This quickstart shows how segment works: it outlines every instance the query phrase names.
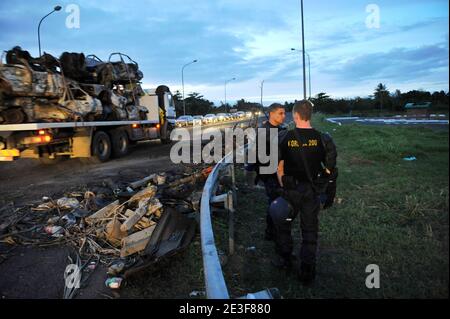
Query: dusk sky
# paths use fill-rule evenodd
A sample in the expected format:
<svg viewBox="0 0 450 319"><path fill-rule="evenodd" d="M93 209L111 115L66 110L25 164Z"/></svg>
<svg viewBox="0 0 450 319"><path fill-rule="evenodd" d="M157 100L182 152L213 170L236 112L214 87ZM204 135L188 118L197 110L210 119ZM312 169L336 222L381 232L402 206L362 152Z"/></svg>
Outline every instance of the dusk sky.
<svg viewBox="0 0 450 319"><path fill-rule="evenodd" d="M41 27L42 50L58 57L64 51L94 54L106 61L112 52L122 52L131 56L139 65L144 74L143 87L150 88L162 84L168 85L172 91L181 90L181 67L196 58L199 62L185 68L185 93L198 92L217 104L224 100L224 81L236 77L227 87L228 103L243 98L250 101L260 102L260 82L264 79L264 103L291 101L302 98L301 54L289 48L301 48L300 0L269 1L265 0L168 0L164 1L146 0L111 0L105 1L83 0L54 1L2 0L0 4L0 48L5 51L17 45L27 50L34 56L38 56L37 28L39 20L59 4L64 8L46 18ZM352 0L340 1L304 0L306 49L311 57L312 96L322 91L334 97L369 96L380 81L391 91L419 89L449 91L449 35L448 0L420 0L372 1ZM72 13L66 11L73 4L78 5L80 12L79 28L67 28L67 20L74 22ZM379 10L379 28L367 25L368 18L373 17L374 11L366 11L368 4L375 4Z"/></svg>

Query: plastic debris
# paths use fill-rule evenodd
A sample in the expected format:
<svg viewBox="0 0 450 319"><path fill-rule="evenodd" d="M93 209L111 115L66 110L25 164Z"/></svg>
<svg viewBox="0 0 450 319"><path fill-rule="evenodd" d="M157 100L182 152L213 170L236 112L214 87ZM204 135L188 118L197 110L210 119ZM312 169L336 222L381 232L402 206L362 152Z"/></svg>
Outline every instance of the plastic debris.
<svg viewBox="0 0 450 319"><path fill-rule="evenodd" d="M48 226L44 228L45 232L53 237L61 237L63 236L62 231L64 230L63 227L59 226Z"/></svg>
<svg viewBox="0 0 450 319"><path fill-rule="evenodd" d="M123 280L123 278L119 277L111 277L113 278L108 278L105 283L106 286L111 289L119 289Z"/></svg>
<svg viewBox="0 0 450 319"><path fill-rule="evenodd" d="M156 175L154 179L155 184L159 186L160 185L162 185L166 183L166 175L165 173L161 173L161 174Z"/></svg>
<svg viewBox="0 0 450 319"><path fill-rule="evenodd" d="M191 292L190 292L189 296L192 297L201 297L206 295L205 291L201 291L195 290Z"/></svg>
<svg viewBox="0 0 450 319"><path fill-rule="evenodd" d="M61 217L57 216L53 217L52 217L48 219L47 224L49 225L53 225L60 221L61 219Z"/></svg>
<svg viewBox="0 0 450 319"><path fill-rule="evenodd" d="M34 211L40 211L47 212L52 210L56 207L55 206L52 202L45 202L32 209Z"/></svg>
<svg viewBox="0 0 450 319"><path fill-rule="evenodd" d="M57 205L60 209L74 209L80 206L80 202L75 198L70 198L64 197L59 199L56 201Z"/></svg>
<svg viewBox="0 0 450 319"><path fill-rule="evenodd" d="M66 215L61 218L61 220L65 222L66 226L71 226L75 224L76 224L76 216L75 218L74 214L70 213Z"/></svg>
<svg viewBox="0 0 450 319"><path fill-rule="evenodd" d="M116 276L124 271L126 265L124 261L120 260L113 262L113 263L108 269L107 274L111 276Z"/></svg>
<svg viewBox="0 0 450 319"><path fill-rule="evenodd" d="M97 266L97 263L95 261L91 261L93 262L90 262L88 266L86 267L91 270L95 270Z"/></svg>
<svg viewBox="0 0 450 319"><path fill-rule="evenodd" d="M414 156L410 156L408 157L404 157L403 160L408 161L415 161L416 159L416 157Z"/></svg>

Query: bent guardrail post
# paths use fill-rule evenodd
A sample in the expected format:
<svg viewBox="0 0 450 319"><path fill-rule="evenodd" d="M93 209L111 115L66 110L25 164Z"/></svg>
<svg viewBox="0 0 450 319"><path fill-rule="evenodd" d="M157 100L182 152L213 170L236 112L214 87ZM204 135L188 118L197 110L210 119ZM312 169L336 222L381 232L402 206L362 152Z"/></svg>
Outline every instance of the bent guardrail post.
<svg viewBox="0 0 450 319"><path fill-rule="evenodd" d="M226 208L228 212L229 230L229 254L230 256L234 254L234 213L235 213L233 201L233 191L228 191L227 196Z"/></svg>

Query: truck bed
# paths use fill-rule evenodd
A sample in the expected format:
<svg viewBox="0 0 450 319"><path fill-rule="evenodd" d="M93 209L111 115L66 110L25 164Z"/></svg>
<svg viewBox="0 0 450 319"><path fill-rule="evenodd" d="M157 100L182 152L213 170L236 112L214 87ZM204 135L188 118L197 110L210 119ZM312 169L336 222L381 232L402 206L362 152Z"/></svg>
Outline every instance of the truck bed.
<svg viewBox="0 0 450 319"><path fill-rule="evenodd" d="M42 129L57 128L69 128L86 127L109 126L113 126L128 125L137 124L141 125L148 124L157 124L160 122L156 120L135 120L133 121L106 121L84 122L70 122L48 123L34 123L12 124L6 124L0 125L0 132L21 131L29 131Z"/></svg>

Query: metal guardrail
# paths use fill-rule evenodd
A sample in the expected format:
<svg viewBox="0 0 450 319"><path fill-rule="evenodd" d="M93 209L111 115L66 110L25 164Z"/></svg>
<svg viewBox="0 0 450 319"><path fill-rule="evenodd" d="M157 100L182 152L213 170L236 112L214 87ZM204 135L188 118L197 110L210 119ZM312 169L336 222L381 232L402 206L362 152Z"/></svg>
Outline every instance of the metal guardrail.
<svg viewBox="0 0 450 319"><path fill-rule="evenodd" d="M200 222L201 242L206 292L207 299L228 299L230 298L223 274L221 265L214 239L211 217L211 210L210 203L224 202L225 206L229 213L229 217L230 225L233 225L234 212L233 205L233 191L229 191L228 193L216 196L215 194L221 174L226 168L230 168L234 186L234 164L229 162L230 157L235 153L233 151L220 160L213 169L205 183L202 195L200 211ZM234 227L229 227L229 233L230 237L229 246L231 255L234 251Z"/></svg>

